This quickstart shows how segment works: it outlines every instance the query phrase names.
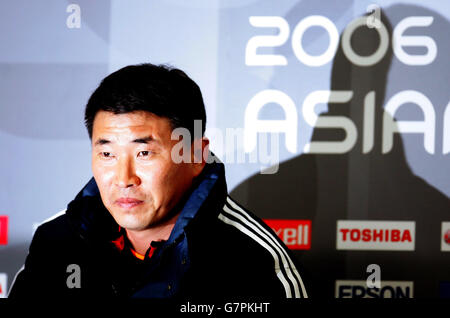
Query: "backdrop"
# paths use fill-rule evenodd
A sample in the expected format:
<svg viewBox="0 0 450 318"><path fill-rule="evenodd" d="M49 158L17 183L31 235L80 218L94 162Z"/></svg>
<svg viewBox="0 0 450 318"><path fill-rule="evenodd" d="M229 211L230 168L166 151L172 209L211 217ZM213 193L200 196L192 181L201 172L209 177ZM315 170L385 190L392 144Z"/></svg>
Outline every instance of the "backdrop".
<svg viewBox="0 0 450 318"><path fill-rule="evenodd" d="M91 176L89 139L83 124L83 112L87 100L102 78L123 66L145 62L171 64L186 71L201 87L207 110L207 135L211 140L211 148L225 163L229 191L232 197L266 221L294 253L301 265L300 269L310 296L319 298L350 297L450 297L450 95L449 91L450 3L445 1L286 0L282 1L260 0L70 1L52 0L32 1L0 1L0 204L0 295L5 296L19 268L23 265L34 230L39 223L65 208Z"/></svg>

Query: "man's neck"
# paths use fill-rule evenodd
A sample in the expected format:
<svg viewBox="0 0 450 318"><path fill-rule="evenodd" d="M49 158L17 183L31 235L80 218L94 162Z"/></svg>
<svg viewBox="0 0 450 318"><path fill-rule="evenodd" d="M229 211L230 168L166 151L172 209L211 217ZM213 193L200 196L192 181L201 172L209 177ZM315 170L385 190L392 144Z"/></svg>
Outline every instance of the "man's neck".
<svg viewBox="0 0 450 318"><path fill-rule="evenodd" d="M133 247L136 252L142 255L145 255L152 241L158 241L167 240L170 236L172 230L180 213L178 213L169 219L151 228L139 231L130 230L126 229L127 236Z"/></svg>

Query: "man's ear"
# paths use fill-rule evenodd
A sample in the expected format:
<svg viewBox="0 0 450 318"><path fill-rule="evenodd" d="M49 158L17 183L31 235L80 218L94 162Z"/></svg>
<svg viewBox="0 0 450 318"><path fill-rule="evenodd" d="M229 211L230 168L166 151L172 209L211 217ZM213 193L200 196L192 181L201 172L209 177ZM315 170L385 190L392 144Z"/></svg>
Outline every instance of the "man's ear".
<svg viewBox="0 0 450 318"><path fill-rule="evenodd" d="M193 166L194 171L194 175L195 177L199 175L203 169L205 165L208 158L204 158L203 154L208 154L209 152L209 139L205 137L203 137L194 140L191 149L191 156L192 160L191 163Z"/></svg>

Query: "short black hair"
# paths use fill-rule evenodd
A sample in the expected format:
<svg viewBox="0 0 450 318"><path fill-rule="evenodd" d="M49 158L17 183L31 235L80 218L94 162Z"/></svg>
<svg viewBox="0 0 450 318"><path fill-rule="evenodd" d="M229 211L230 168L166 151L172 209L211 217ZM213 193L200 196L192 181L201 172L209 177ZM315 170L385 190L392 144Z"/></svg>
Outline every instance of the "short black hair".
<svg viewBox="0 0 450 318"><path fill-rule="evenodd" d="M91 140L94 120L97 113L102 110L118 114L122 114L137 111L146 111L158 116L168 118L171 123L173 129L180 127L188 129L192 137L194 137L194 120L201 120L203 137L206 124L206 112L200 88L186 73L179 69L166 65L155 65L148 63L127 66L105 77L90 97L85 109L85 125Z"/></svg>

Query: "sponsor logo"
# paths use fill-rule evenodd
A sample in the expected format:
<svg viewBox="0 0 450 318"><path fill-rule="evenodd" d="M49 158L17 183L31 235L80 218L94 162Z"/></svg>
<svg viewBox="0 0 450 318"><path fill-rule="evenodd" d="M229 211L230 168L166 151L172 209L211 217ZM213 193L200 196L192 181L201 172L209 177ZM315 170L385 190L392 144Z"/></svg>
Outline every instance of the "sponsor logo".
<svg viewBox="0 0 450 318"><path fill-rule="evenodd" d="M450 251L450 222L442 222L442 226L441 245L441 251Z"/></svg>
<svg viewBox="0 0 450 318"><path fill-rule="evenodd" d="M0 245L7 245L8 243L8 216L3 215L1 216L0 217Z"/></svg>
<svg viewBox="0 0 450 318"><path fill-rule="evenodd" d="M450 230L447 230L444 235L444 241L445 243L450 245Z"/></svg>
<svg viewBox="0 0 450 318"><path fill-rule="evenodd" d="M0 273L0 298L6 298L7 296L7 274L5 273Z"/></svg>
<svg viewBox="0 0 450 318"><path fill-rule="evenodd" d="M413 251L415 248L415 221L359 221L337 220L337 234L336 245L338 250L396 250Z"/></svg>
<svg viewBox="0 0 450 318"><path fill-rule="evenodd" d="M295 250L304 249L310 249L311 245L311 220L289 220L269 219L263 220L267 225L273 229L273 230L289 249Z"/></svg>
<svg viewBox="0 0 450 318"><path fill-rule="evenodd" d="M338 298L413 298L413 281L381 281L381 285L380 288L372 287L374 288L369 288L364 280L337 280L335 286L335 297Z"/></svg>

